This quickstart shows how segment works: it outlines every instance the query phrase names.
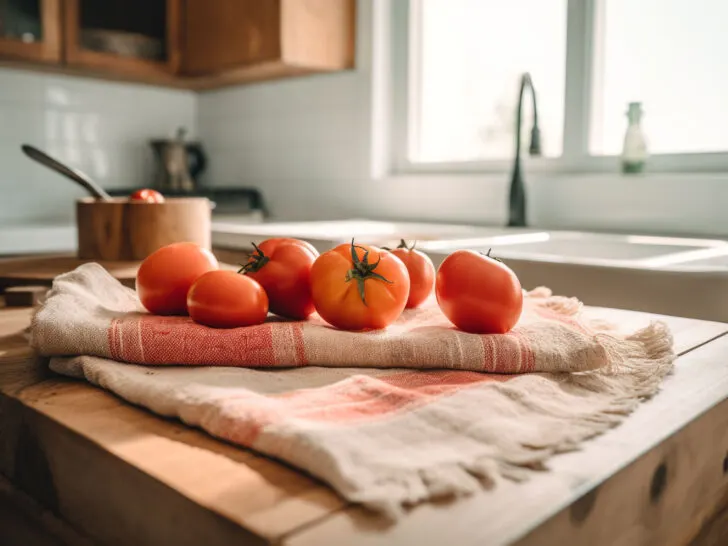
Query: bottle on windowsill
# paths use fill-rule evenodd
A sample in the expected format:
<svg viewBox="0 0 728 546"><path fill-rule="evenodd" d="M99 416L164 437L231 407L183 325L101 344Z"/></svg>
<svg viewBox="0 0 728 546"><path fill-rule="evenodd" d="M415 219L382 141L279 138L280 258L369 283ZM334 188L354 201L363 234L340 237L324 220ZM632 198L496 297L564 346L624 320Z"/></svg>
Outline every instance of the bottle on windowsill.
<svg viewBox="0 0 728 546"><path fill-rule="evenodd" d="M621 158L621 166L623 174L632 174L644 172L646 161L648 157L647 144L646 140L640 124L643 113L640 102L630 102L627 113L628 125L624 140L623 150Z"/></svg>

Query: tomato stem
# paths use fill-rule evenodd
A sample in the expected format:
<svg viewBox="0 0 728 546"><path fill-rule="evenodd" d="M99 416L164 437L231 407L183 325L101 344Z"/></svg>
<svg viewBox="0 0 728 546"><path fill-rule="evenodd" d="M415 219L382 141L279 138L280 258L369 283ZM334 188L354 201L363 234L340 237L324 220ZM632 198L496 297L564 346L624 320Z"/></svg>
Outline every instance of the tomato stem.
<svg viewBox="0 0 728 546"><path fill-rule="evenodd" d="M355 244L353 237L351 243L351 257L353 267L347 273L345 279L347 283L352 280L356 280L359 294L364 305L367 305L365 297L365 281L368 279L375 279L391 284L394 283L374 271L381 261L381 254L375 263L369 264L369 251L364 247ZM360 260L356 251L357 247L365 252Z"/></svg>
<svg viewBox="0 0 728 546"><path fill-rule="evenodd" d="M478 252L482 255L493 260L503 263L503 261L497 257L491 255L492 248L488 248L490 249L486 253Z"/></svg>
<svg viewBox="0 0 728 546"><path fill-rule="evenodd" d="M252 246L254 247L255 251L250 257L248 262L239 269L237 273L244 274L251 272L257 272L270 261L269 257L265 255L263 251L253 242L251 242Z"/></svg>
<svg viewBox="0 0 728 546"><path fill-rule="evenodd" d="M401 239L399 245L395 248L403 248L407 250L412 251L415 249L417 243L416 239L411 246L407 244L405 240Z"/></svg>

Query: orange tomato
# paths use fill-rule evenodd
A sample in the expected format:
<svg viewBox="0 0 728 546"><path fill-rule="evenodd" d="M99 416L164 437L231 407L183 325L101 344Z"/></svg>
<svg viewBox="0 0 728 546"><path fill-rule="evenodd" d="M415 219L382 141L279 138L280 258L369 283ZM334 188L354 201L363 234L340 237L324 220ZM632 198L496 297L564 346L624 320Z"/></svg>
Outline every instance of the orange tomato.
<svg viewBox="0 0 728 546"><path fill-rule="evenodd" d="M519 280L513 271L500 261L490 256L470 250L458 250L449 255L439 267L436 279L436 296L441 309L450 321L463 331L474 333L506 333L514 327L521 315L523 304L523 291Z"/></svg>
<svg viewBox="0 0 728 546"><path fill-rule="evenodd" d="M198 278L189 290L187 297L187 305L190 316L195 322L217 328L232 328L260 324L265 321L268 312L269 302L265 291L261 285L249 277L232 271L216 270L207 272Z"/></svg>
<svg viewBox="0 0 728 546"><path fill-rule="evenodd" d="M400 246L390 251L404 263L408 271L410 279L410 288L409 297L406 306L408 308L415 308L421 305L432 293L435 281L435 269L431 259L424 253L415 249L415 245L409 246L401 239Z"/></svg>
<svg viewBox="0 0 728 546"><path fill-rule="evenodd" d="M315 311L311 295L310 280L311 268L319 253L308 243L294 239L273 239L262 242L259 246L255 245L255 252L241 269L250 277L261 284L268 295L271 313L293 319L304 320Z"/></svg>
<svg viewBox="0 0 728 546"><path fill-rule="evenodd" d="M168 245L159 249L148 256L141 264L137 274L136 289L141 302L147 310L154 314L163 315L183 315L187 313L187 293L192 285L202 274L218 268L218 261L210 251L190 242L182 242Z"/></svg>
<svg viewBox="0 0 728 546"><path fill-rule="evenodd" d="M315 261L311 271L311 292L316 310L325 321L338 328L349 330L359 330L384 328L396 320L401 314L407 302L410 286L409 276L405 265L392 254L372 246L358 245L352 244L342 244L323 254Z"/></svg>

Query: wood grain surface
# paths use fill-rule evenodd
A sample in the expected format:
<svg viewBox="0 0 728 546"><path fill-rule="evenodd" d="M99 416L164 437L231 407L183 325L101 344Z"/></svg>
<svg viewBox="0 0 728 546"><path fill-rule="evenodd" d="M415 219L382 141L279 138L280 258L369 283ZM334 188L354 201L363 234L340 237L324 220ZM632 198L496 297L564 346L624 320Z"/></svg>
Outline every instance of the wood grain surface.
<svg viewBox="0 0 728 546"><path fill-rule="evenodd" d="M162 203L144 203L132 202L124 198L118 198L111 201L101 201L90 198L77 200L76 215L78 230L78 258L89 260L122 261L142 260L157 249L172 243L190 241L209 249L211 245L211 202L205 198L168 198Z"/></svg>
<svg viewBox="0 0 728 546"><path fill-rule="evenodd" d="M194 87L200 89L210 88L256 80L277 78L319 71L333 71L354 67L356 0L215 0L187 0L182 69Z"/></svg>
<svg viewBox="0 0 728 546"><path fill-rule="evenodd" d="M285 465L214 439L177 421L160 418L87 384L50 374L44 361L33 357L24 334L30 315L30 309L0 309L0 471L16 487L89 539L108 544L425 544L674 544L685 544L699 535L703 522L721 522L714 514L726 497L725 457L728 444L728 336L728 325L666 317L681 353L675 374L668 378L661 393L643 405L619 427L585 444L582 450L552 458L549 472L537 473L525 483L502 482L495 488L455 502L422 504L394 525L346 503L321 483ZM610 318L625 323L645 323L655 316L614 310Z"/></svg>
<svg viewBox="0 0 728 546"><path fill-rule="evenodd" d="M65 545L80 546L91 546L92 542L72 528L48 509L44 507L29 495L19 490L5 478L0 475L0 543L4 546L61 546Z"/></svg>
<svg viewBox="0 0 728 546"><path fill-rule="evenodd" d="M83 264L93 260L85 260L69 255L45 255L17 258L0 259L0 292L4 288L11 286L40 285L50 286L54 278L63 273L70 271ZM97 261L113 276L118 279L124 284L133 286L140 261Z"/></svg>
<svg viewBox="0 0 728 546"><path fill-rule="evenodd" d="M26 285L28 286L19 286L9 287L4 290L5 303L7 307L32 307L38 305L44 300L49 288L48 286Z"/></svg>
<svg viewBox="0 0 728 546"><path fill-rule="evenodd" d="M184 60L183 69L187 75L206 75L219 73L226 70L281 59L281 0L260 1L256 0L186 0L186 17L183 56Z"/></svg>

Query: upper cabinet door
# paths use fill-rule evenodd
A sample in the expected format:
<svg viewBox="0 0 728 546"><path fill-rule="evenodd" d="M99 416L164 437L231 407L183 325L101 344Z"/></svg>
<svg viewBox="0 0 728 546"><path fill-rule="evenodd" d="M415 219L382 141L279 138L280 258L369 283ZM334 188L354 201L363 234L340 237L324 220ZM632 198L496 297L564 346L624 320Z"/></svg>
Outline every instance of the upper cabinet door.
<svg viewBox="0 0 728 546"><path fill-rule="evenodd" d="M189 75L211 74L235 68L279 59L281 55L281 12L282 6L280 0L186 0L183 66L184 72Z"/></svg>
<svg viewBox="0 0 728 546"><path fill-rule="evenodd" d="M0 0L0 58L41 62L56 62L60 61L61 45L60 0Z"/></svg>
<svg viewBox="0 0 728 546"><path fill-rule="evenodd" d="M125 74L134 79L154 81L171 77L178 71L180 63L180 44L181 0L64 0L64 29L65 59L67 64L117 74Z"/></svg>
<svg viewBox="0 0 728 546"><path fill-rule="evenodd" d="M356 0L185 0L182 74L191 78L197 88L212 88L228 84L352 68L354 63L355 21Z"/></svg>

